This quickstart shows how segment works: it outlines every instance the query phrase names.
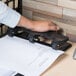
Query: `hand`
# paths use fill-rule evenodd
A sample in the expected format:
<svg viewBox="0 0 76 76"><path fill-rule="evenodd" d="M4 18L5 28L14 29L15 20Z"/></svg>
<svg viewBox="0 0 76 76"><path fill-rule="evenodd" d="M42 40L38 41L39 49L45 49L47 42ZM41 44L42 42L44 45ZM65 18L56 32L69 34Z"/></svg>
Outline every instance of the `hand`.
<svg viewBox="0 0 76 76"><path fill-rule="evenodd" d="M32 21L33 25L34 28L32 29L33 31L42 32L51 31L49 30L55 31L59 30L59 27L57 25L50 21Z"/></svg>
<svg viewBox="0 0 76 76"><path fill-rule="evenodd" d="M51 31L49 30L55 31L59 30L59 27L57 25L50 21L33 21L26 18L22 16L21 17L21 18L17 26L23 27L29 29L33 31L42 32Z"/></svg>

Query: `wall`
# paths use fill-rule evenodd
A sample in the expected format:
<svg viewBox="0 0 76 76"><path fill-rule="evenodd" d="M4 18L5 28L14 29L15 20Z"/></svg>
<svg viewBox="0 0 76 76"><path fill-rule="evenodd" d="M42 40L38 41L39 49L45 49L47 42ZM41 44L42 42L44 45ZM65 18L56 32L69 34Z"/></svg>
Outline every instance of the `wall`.
<svg viewBox="0 0 76 76"><path fill-rule="evenodd" d="M76 41L76 0L23 0L23 15L31 19L38 20L51 20L57 24L59 26L64 29L64 33L68 36L69 36L71 41Z"/></svg>

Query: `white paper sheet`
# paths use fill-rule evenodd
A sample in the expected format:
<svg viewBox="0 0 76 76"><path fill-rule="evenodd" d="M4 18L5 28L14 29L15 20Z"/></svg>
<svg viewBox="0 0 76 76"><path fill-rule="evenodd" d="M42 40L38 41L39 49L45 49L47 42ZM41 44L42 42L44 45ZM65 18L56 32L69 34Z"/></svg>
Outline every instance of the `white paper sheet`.
<svg viewBox="0 0 76 76"><path fill-rule="evenodd" d="M0 68L0 76L12 76L16 75L16 72L14 71L3 68Z"/></svg>
<svg viewBox="0 0 76 76"><path fill-rule="evenodd" d="M46 46L36 43L31 43L27 40L22 39L20 38L14 37L12 38L7 36L5 37L0 39L0 67L10 69L8 70L13 70L23 74L26 76L40 76L40 74L44 72L48 67L52 65L52 64L60 55L64 53L64 52L59 50L55 50L50 47Z"/></svg>

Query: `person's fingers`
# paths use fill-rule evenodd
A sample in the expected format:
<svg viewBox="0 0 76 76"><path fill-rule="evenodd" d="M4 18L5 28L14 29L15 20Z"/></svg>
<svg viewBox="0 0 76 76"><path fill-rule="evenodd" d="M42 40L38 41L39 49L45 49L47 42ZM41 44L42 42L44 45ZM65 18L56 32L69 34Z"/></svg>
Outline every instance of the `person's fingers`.
<svg viewBox="0 0 76 76"><path fill-rule="evenodd" d="M49 29L52 30L56 31L60 29L59 26L58 27L55 23L51 22L50 21L49 27L50 25Z"/></svg>

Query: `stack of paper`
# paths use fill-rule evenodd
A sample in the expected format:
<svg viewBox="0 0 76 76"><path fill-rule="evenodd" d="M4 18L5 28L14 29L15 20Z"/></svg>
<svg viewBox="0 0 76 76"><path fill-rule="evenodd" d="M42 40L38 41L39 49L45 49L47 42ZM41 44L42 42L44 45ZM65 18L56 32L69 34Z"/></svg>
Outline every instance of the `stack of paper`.
<svg viewBox="0 0 76 76"><path fill-rule="evenodd" d="M16 71L20 73L24 74L24 76L40 76L42 72L43 73L49 66L51 66L53 62L54 64L54 62L60 55L64 53L64 52L59 50L55 50L50 47L36 43L31 43L27 40L26 40L19 38L16 37L12 38L7 36L5 37L0 39L0 67L3 68Z"/></svg>
<svg viewBox="0 0 76 76"><path fill-rule="evenodd" d="M0 68L0 76L13 76L17 73L14 71L13 71L3 68Z"/></svg>

